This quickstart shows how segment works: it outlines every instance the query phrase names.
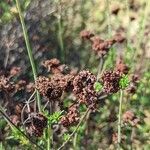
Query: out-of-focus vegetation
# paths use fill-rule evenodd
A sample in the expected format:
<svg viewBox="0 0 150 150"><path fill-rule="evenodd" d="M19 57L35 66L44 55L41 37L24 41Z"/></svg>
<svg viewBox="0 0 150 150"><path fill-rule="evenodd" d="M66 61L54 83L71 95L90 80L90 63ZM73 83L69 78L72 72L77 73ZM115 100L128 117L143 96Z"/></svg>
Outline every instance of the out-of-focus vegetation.
<svg viewBox="0 0 150 150"><path fill-rule="evenodd" d="M115 44L104 59L102 72L114 68L116 63L116 59L121 56L121 58L129 68L129 75L135 74L139 77L135 93L129 94L128 90L124 90L123 95L122 114L131 109L140 121L137 126L122 124L121 129L122 149L150 150L150 61L150 1L148 0L87 0L55 0L51 1L47 0L20 0L22 11L29 37L37 69L38 75L47 75L46 71L41 65L43 60L54 58L59 59L62 64L65 63L75 70L89 70L96 75L99 69L99 65L100 61L98 56L94 54L91 47L91 43L81 39L80 32L85 29L93 32L101 38L106 40L111 38L117 33L122 33L125 37L127 41L120 44ZM12 81L16 82L22 79L28 84L33 78L30 64L23 35L18 12L15 1L11 0L1 0L0 5L0 76L4 71L7 75L12 67L16 66L21 68L20 76L16 76ZM87 114L85 121L81 123L79 128L71 140L65 145L64 149L92 149L96 150L101 149L117 149L116 136L118 125L117 121L120 95L119 92L106 97L104 103L98 108L97 112ZM4 118L2 114L0 117L0 149L22 149L35 149L36 145L34 145L9 123ZM69 136L75 129L76 125L68 128L59 127L59 122L63 115L64 111L60 110L50 115L48 111L43 108L43 112L48 119L48 128L52 127L54 134L52 147L56 149L68 140ZM2 93L0 87L0 103L10 118L14 115L11 109L17 103L23 103L32 95L23 90L12 96L5 97L8 93ZM32 140L45 149L44 147L49 135L46 131L43 136L39 138L33 138ZM69 96L63 95L64 106L68 107L75 98L70 94ZM94 85L98 92L102 89L102 85L99 82ZM81 114L86 111L85 106L80 107ZM26 133L23 127L19 126L20 130Z"/></svg>

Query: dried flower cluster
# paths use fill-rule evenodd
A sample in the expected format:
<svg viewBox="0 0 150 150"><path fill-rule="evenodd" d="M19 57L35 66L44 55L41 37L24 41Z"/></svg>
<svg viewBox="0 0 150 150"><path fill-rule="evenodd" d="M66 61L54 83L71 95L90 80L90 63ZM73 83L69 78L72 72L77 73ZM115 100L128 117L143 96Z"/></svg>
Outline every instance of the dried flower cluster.
<svg viewBox="0 0 150 150"><path fill-rule="evenodd" d="M58 59L54 58L53 59L47 60L42 63L45 68L47 68L48 72L52 72L54 74L60 73L64 74L68 74L70 71L69 67L68 66L64 64L60 64L60 61Z"/></svg>
<svg viewBox="0 0 150 150"><path fill-rule="evenodd" d="M131 80L129 88L127 90L129 93L134 94L136 91L138 86L139 80L139 76L136 74L135 74L131 76Z"/></svg>
<svg viewBox="0 0 150 150"><path fill-rule="evenodd" d="M140 120L137 118L133 112L129 110L130 111L126 111L123 115L123 119L124 123L128 123L132 126L137 126L137 124L138 124Z"/></svg>
<svg viewBox="0 0 150 150"><path fill-rule="evenodd" d="M95 75L94 75L88 71L84 71L86 70L79 72L77 76L74 78L73 85L74 87L73 91L78 100L79 103L83 103L84 104L88 107L92 108L90 109L95 109L95 105L97 101L97 96L98 96L95 90L94 89L94 83L96 82L96 78Z"/></svg>
<svg viewBox="0 0 150 150"><path fill-rule="evenodd" d="M58 85L56 85L54 81L49 78L43 76L39 76L41 77L38 77L35 83L35 85L37 89L40 93L40 94L44 96L50 100L57 100L61 97L62 93L62 88Z"/></svg>
<svg viewBox="0 0 150 150"><path fill-rule="evenodd" d="M56 84L60 86L63 90L63 91L68 92L72 91L73 87L73 83L74 75L70 74L65 75L61 74L56 74L58 75L52 76L51 80Z"/></svg>
<svg viewBox="0 0 150 150"><path fill-rule="evenodd" d="M30 136L35 136L39 137L43 135L43 132L47 125L47 119L43 114L37 113L32 113L31 116L31 121L27 128L27 131Z"/></svg>
<svg viewBox="0 0 150 150"><path fill-rule="evenodd" d="M118 132L117 134L116 132L112 134L112 142L116 144L118 143ZM125 141L125 136L123 134L121 137L121 143Z"/></svg>
<svg viewBox="0 0 150 150"><path fill-rule="evenodd" d="M104 72L101 79L103 86L104 93L105 92L109 94L112 93L115 93L119 91L120 89L120 85L119 84L121 77L119 72L117 71L107 71L105 72Z"/></svg>
<svg viewBox="0 0 150 150"><path fill-rule="evenodd" d="M16 67L12 67L10 71L10 76L13 77L19 74L20 74L21 70L21 68L19 67L14 66Z"/></svg>
<svg viewBox="0 0 150 150"><path fill-rule="evenodd" d="M79 122L79 105L78 104L75 104L71 105L68 109L68 111L66 115L61 118L61 124L65 127L69 127L67 126L73 125Z"/></svg>
<svg viewBox="0 0 150 150"><path fill-rule="evenodd" d="M51 59L53 60L48 60L43 63L46 68L53 73L51 77L49 78L42 76L43 77L38 77L35 83L36 90L37 89L40 93L40 94L47 98L51 100L58 100L61 96L63 92L73 92L77 99L78 105L76 104L71 105L68 110L67 114L61 119L61 124L65 125L63 126L68 126L77 122L78 122L79 119L78 114L79 114L77 109L78 109L79 104L85 104L85 105L93 110L95 110L96 106L96 101L97 103L98 96L95 90L94 89L94 83L96 82L96 78L93 74L88 71L82 71L80 72L76 75L70 73L70 72L67 74L63 74L63 72L59 69L61 65L59 61L56 59Z"/></svg>
<svg viewBox="0 0 150 150"><path fill-rule="evenodd" d="M3 75L1 76L0 77L0 90L3 90L8 92L12 92L15 88L15 87L14 83L9 81L9 78L8 78Z"/></svg>
<svg viewBox="0 0 150 150"><path fill-rule="evenodd" d="M129 70L129 67L123 62L123 58L119 57L121 58L118 58L116 62L115 71L117 71L121 74L119 75L128 74Z"/></svg>
<svg viewBox="0 0 150 150"><path fill-rule="evenodd" d="M100 57L102 57L106 55L112 46L116 43L121 43L125 41L125 37L120 34L119 33L113 36L112 39L106 40L104 40L97 36L93 33L89 31L83 30L80 34L81 38L85 40L85 39L90 41L92 45L92 50Z"/></svg>

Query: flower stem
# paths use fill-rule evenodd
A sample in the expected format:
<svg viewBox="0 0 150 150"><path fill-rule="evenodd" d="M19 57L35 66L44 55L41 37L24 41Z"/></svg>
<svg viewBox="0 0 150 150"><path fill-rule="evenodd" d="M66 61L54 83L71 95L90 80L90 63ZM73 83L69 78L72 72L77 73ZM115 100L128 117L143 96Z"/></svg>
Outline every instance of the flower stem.
<svg viewBox="0 0 150 150"><path fill-rule="evenodd" d="M47 132L47 150L50 150L50 146L51 148L50 143L50 125L48 125Z"/></svg>
<svg viewBox="0 0 150 150"><path fill-rule="evenodd" d="M118 123L118 150L120 150L121 146L121 123L122 109L122 104L123 96L123 92L124 91L120 90L120 94L119 103L119 110Z"/></svg>
<svg viewBox="0 0 150 150"><path fill-rule="evenodd" d="M62 16L62 7L61 0L60 0L58 9L59 13L58 18L58 39L61 52L60 51L61 57L61 59L64 64L65 62L66 56L66 52L64 46L63 35L63 31Z"/></svg>
<svg viewBox="0 0 150 150"><path fill-rule="evenodd" d="M16 5L18 12L22 28L24 37L27 50L29 59L30 61L31 66L33 75L34 81L36 80L37 76L36 66L35 65L33 56L32 51L30 44L28 35L24 19L22 14L19 0L16 0ZM37 98L37 102L39 111L41 111L41 109L40 96L37 90L36 92Z"/></svg>
<svg viewBox="0 0 150 150"><path fill-rule="evenodd" d="M58 150L61 150L71 139L75 134L79 128L81 124L90 110L90 109L89 107L83 115L81 119L80 120L80 121L73 132L71 133L69 137L61 146L61 147L58 148Z"/></svg>

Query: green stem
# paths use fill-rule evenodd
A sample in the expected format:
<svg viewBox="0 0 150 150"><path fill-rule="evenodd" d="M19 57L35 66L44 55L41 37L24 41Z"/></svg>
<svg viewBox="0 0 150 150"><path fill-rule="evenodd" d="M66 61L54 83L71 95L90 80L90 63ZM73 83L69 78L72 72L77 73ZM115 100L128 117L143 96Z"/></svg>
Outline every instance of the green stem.
<svg viewBox="0 0 150 150"><path fill-rule="evenodd" d="M61 51L62 62L63 61L64 63L65 59L64 46L63 42L62 31L62 25L61 18L62 17L58 18L58 28L59 32L58 30L59 34L58 36L59 40L59 43Z"/></svg>
<svg viewBox="0 0 150 150"><path fill-rule="evenodd" d="M123 92L121 89L120 93L119 104L119 110L118 123L118 150L120 150L121 146L121 123L122 109L122 104L123 96Z"/></svg>
<svg viewBox="0 0 150 150"><path fill-rule="evenodd" d="M78 133L75 133L73 141L73 144L74 150L77 150L77 141Z"/></svg>
<svg viewBox="0 0 150 150"><path fill-rule="evenodd" d="M47 132L47 150L50 150L50 146L51 148L50 143L50 135L51 137L50 130L50 125L48 125Z"/></svg>
<svg viewBox="0 0 150 150"><path fill-rule="evenodd" d="M104 58L102 57L101 56L98 68L97 78L97 82L99 80L100 76L103 66L104 62Z"/></svg>
<svg viewBox="0 0 150 150"><path fill-rule="evenodd" d="M61 56L62 62L66 63L65 62L66 57L65 59L66 56L66 53L64 47L63 36L63 32L62 19L62 15L61 17L62 11L62 7L61 0L60 0L59 4L59 8L57 9L59 9L58 22L58 36L59 44L61 52Z"/></svg>
<svg viewBox="0 0 150 150"><path fill-rule="evenodd" d="M52 126L49 121L47 131L47 150L53 149L51 147L52 144L53 146L53 135ZM52 115L53 113L53 105L54 107L53 102L49 102L49 115Z"/></svg>
<svg viewBox="0 0 150 150"><path fill-rule="evenodd" d="M79 128L81 124L90 110L90 109L89 107L83 115L81 119L80 120L80 121L73 132L69 135L69 138L61 145L62 146L57 149L60 150L71 140L71 139L75 134Z"/></svg>
<svg viewBox="0 0 150 150"><path fill-rule="evenodd" d="M28 55L32 69L33 77L34 77L34 81L35 81L37 77L37 73L35 65L33 56L32 51L30 44L28 35L24 19L22 14L19 0L16 0L16 6L19 14L19 18L20 18L22 28L24 37L27 50L28 54ZM39 111L41 111L40 94L39 96L38 90L37 93L37 102Z"/></svg>

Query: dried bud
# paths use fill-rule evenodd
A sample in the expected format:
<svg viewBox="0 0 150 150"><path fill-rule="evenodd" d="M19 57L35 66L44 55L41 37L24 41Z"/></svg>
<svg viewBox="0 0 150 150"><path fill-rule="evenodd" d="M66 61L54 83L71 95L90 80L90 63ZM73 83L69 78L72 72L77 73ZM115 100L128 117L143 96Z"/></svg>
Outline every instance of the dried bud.
<svg viewBox="0 0 150 150"><path fill-rule="evenodd" d="M43 114L37 113L31 113L31 124L29 124L27 128L27 132L28 132L30 136L35 136L39 137L43 135L44 128L46 128L47 124L47 119Z"/></svg>
<svg viewBox="0 0 150 150"><path fill-rule="evenodd" d="M19 67L15 67L11 68L10 72L10 76L15 76L19 74L20 74L21 70L21 68Z"/></svg>
<svg viewBox="0 0 150 150"><path fill-rule="evenodd" d="M128 111L124 113L123 116L123 121L125 122L132 121L133 120L135 116L133 112L132 111Z"/></svg>
<svg viewBox="0 0 150 150"><path fill-rule="evenodd" d="M116 63L115 71L117 71L121 74L119 75L128 74L129 70L129 67L123 63L123 62L122 58L119 58Z"/></svg>
<svg viewBox="0 0 150 150"><path fill-rule="evenodd" d="M73 83L74 87L73 91L78 100L79 103L83 103L88 107L92 109L94 111L96 107L96 103L98 98L97 98L98 96L94 88L94 85L96 81L96 77L91 73L88 71L81 71L74 79Z"/></svg>
<svg viewBox="0 0 150 150"><path fill-rule="evenodd" d="M42 128L42 129L46 127L47 125L47 119L43 114L37 113L33 113L31 114L32 120L32 125L36 128Z"/></svg>
<svg viewBox="0 0 150 150"><path fill-rule="evenodd" d="M26 83L26 81L25 80L22 80L18 81L19 82L15 85L15 89L18 91L25 89Z"/></svg>
<svg viewBox="0 0 150 150"><path fill-rule="evenodd" d="M57 73L61 73L65 75L69 73L70 73L70 69L67 65L63 64L58 67L59 72Z"/></svg>
<svg viewBox="0 0 150 150"><path fill-rule="evenodd" d="M56 100L60 98L62 94L62 92L63 92L61 87L58 85L58 86L51 81L50 79L43 76L39 76L41 77L38 77L35 83L35 86L36 88L40 93L41 94L46 97L50 99L51 100Z"/></svg>
<svg viewBox="0 0 150 150"><path fill-rule="evenodd" d="M107 71L103 73L102 78L102 82L104 90L104 92L109 93L114 93L118 92L119 89L120 91L120 87L119 82L121 78L120 74L118 73L120 72L109 71Z"/></svg>
<svg viewBox="0 0 150 150"><path fill-rule="evenodd" d="M61 124L66 127L68 127L68 126L77 124L79 121L79 113L78 109L79 105L75 104L74 104L68 108L68 113L64 116L61 118Z"/></svg>
<svg viewBox="0 0 150 150"><path fill-rule="evenodd" d="M139 122L140 121L135 115L132 111L126 111L123 115L123 119L124 123L130 123L132 127L133 126L136 126Z"/></svg>
<svg viewBox="0 0 150 150"><path fill-rule="evenodd" d="M102 57L106 55L107 54L109 50L115 42L113 41L115 40L107 40L105 41L96 36L92 38L91 39L92 44L92 48L98 55L98 56Z"/></svg>
<svg viewBox="0 0 150 150"><path fill-rule="evenodd" d="M43 66L48 69L49 73L51 70L52 72L55 71L56 71L56 70L60 64L60 61L58 59L54 58L53 59L47 60L43 62Z"/></svg>
<svg viewBox="0 0 150 150"><path fill-rule="evenodd" d="M84 30L80 32L80 37L86 40L89 40L90 38L94 36L95 35L91 32L86 30Z"/></svg>
<svg viewBox="0 0 150 150"><path fill-rule="evenodd" d="M113 40L117 43L123 43L126 39L122 34L118 33L115 35L114 34Z"/></svg>
<svg viewBox="0 0 150 150"><path fill-rule="evenodd" d="M11 116L10 117L10 118L13 124L15 124L17 127L21 122L20 117L17 115L13 115Z"/></svg>
<svg viewBox="0 0 150 150"><path fill-rule="evenodd" d="M73 84L74 88L73 91L75 95L82 92L83 88L88 87L86 86L93 87L95 82L96 82L96 78L93 74L88 71L84 71L86 70L79 72L78 74L74 79Z"/></svg>
<svg viewBox="0 0 150 150"><path fill-rule="evenodd" d="M9 81L9 79L2 75L1 77L0 75L0 90L4 90L8 92L12 92L14 89L15 88L14 83Z"/></svg>
<svg viewBox="0 0 150 150"><path fill-rule="evenodd" d="M35 88L35 87L34 83L31 83L30 81L30 83L26 85L26 91L30 93L34 92Z"/></svg>
<svg viewBox="0 0 150 150"><path fill-rule="evenodd" d="M129 93L134 94L136 91L138 86L139 80L139 76L136 74L134 74L131 78L131 80L129 88L127 90Z"/></svg>

